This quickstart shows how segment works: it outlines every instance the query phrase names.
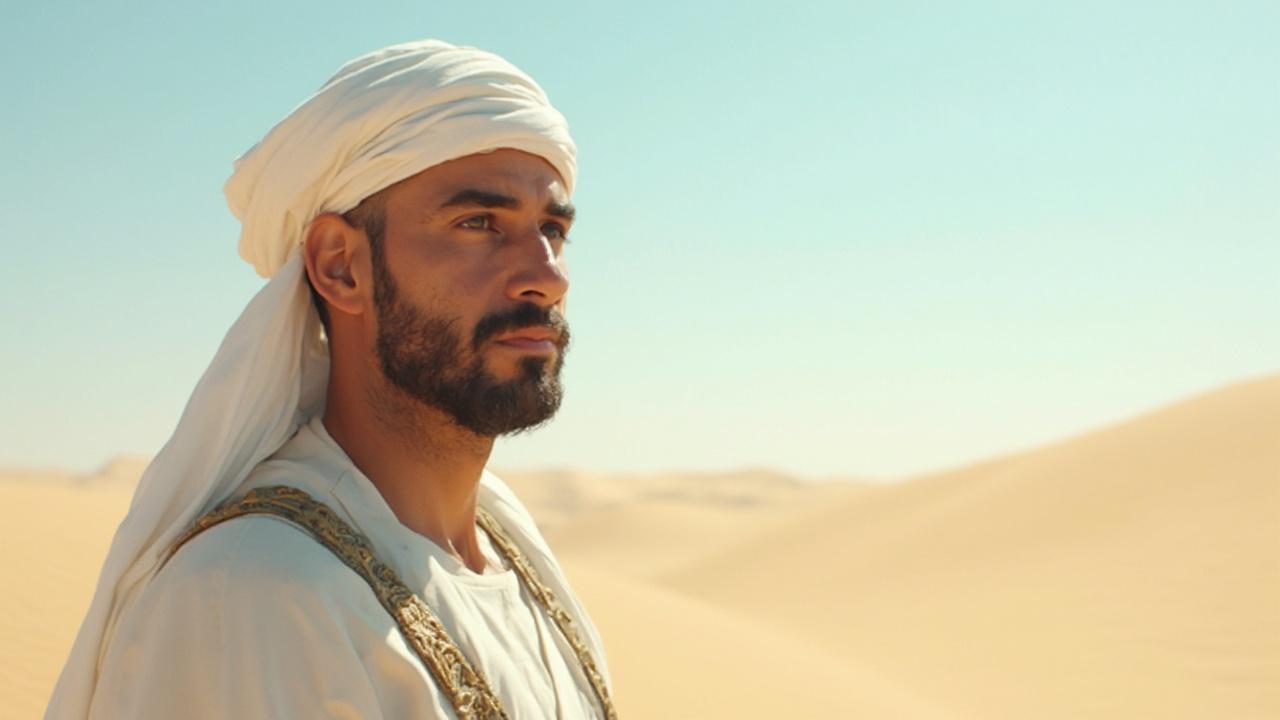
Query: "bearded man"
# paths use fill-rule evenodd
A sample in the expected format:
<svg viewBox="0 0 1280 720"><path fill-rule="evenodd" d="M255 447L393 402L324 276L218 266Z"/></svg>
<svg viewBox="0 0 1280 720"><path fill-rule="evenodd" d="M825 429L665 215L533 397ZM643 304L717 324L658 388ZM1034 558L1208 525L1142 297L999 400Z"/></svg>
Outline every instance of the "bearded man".
<svg viewBox="0 0 1280 720"><path fill-rule="evenodd" d="M104 565L97 592L47 711L47 718L615 718L600 639L526 510L503 482L484 470L496 436L532 428L552 418L561 401L560 373L570 336L563 315L568 284L563 253L574 214L575 149L563 118L532 79L493 54L429 40L381 49L350 62L239 160L225 192L242 226L240 252L269 281L233 326L197 387L173 436L145 473Z"/></svg>

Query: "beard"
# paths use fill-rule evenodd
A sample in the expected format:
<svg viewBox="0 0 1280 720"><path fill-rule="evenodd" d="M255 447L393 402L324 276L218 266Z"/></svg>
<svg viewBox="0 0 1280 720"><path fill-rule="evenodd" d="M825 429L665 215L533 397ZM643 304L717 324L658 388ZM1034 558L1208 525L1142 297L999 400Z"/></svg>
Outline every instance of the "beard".
<svg viewBox="0 0 1280 720"><path fill-rule="evenodd" d="M374 253L375 299L378 326L376 347L380 368L386 380L414 400L444 412L460 427L481 436L493 437L531 430L552 419L563 399L560 375L569 341L569 330L561 313L528 302L508 311L485 316L466 334L457 317L433 314L404 300L378 253ZM485 342L499 334L531 327L548 327L558 334L554 357L526 357L520 360L515 378L501 380L488 371L480 353Z"/></svg>

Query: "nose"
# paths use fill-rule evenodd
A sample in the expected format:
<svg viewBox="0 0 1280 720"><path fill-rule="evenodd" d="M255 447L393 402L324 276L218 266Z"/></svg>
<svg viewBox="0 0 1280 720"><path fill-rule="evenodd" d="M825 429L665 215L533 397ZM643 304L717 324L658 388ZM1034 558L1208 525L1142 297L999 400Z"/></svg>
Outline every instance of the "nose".
<svg viewBox="0 0 1280 720"><path fill-rule="evenodd" d="M506 292L510 299L522 302L533 302L542 307L551 307L561 302L569 287L569 278L557 243L553 244L541 230L537 230L515 244L518 248L515 263L516 270L511 274Z"/></svg>

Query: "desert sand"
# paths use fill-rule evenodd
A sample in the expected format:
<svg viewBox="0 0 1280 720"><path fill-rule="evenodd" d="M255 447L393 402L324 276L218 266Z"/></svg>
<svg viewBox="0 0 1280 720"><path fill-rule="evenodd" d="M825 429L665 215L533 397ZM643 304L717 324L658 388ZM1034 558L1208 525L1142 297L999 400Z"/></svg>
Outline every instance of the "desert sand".
<svg viewBox="0 0 1280 720"><path fill-rule="evenodd" d="M888 484L808 483L770 472L622 477L567 470L505 473L540 522L604 635L621 715L634 718L1280 718L1280 380L1279 376L1234 385L1073 439L943 473ZM86 478L52 471L0 471L0 538L5 549L0 686L7 718L38 718L84 611L115 526L124 514L144 460L123 459Z"/></svg>

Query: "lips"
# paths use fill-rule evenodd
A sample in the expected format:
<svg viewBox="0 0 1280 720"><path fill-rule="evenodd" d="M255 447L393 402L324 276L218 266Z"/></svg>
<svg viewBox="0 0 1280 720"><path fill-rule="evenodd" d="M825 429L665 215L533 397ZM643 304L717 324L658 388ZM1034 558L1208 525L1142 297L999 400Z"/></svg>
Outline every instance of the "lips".
<svg viewBox="0 0 1280 720"><path fill-rule="evenodd" d="M558 350L562 342L562 335L549 328L543 327L530 327L501 334L493 339L498 345L517 350L523 351L545 353L552 353Z"/></svg>
<svg viewBox="0 0 1280 720"><path fill-rule="evenodd" d="M541 327L531 327L505 333L495 338L495 342L549 342L553 344L558 344L561 338L560 334L549 328Z"/></svg>

